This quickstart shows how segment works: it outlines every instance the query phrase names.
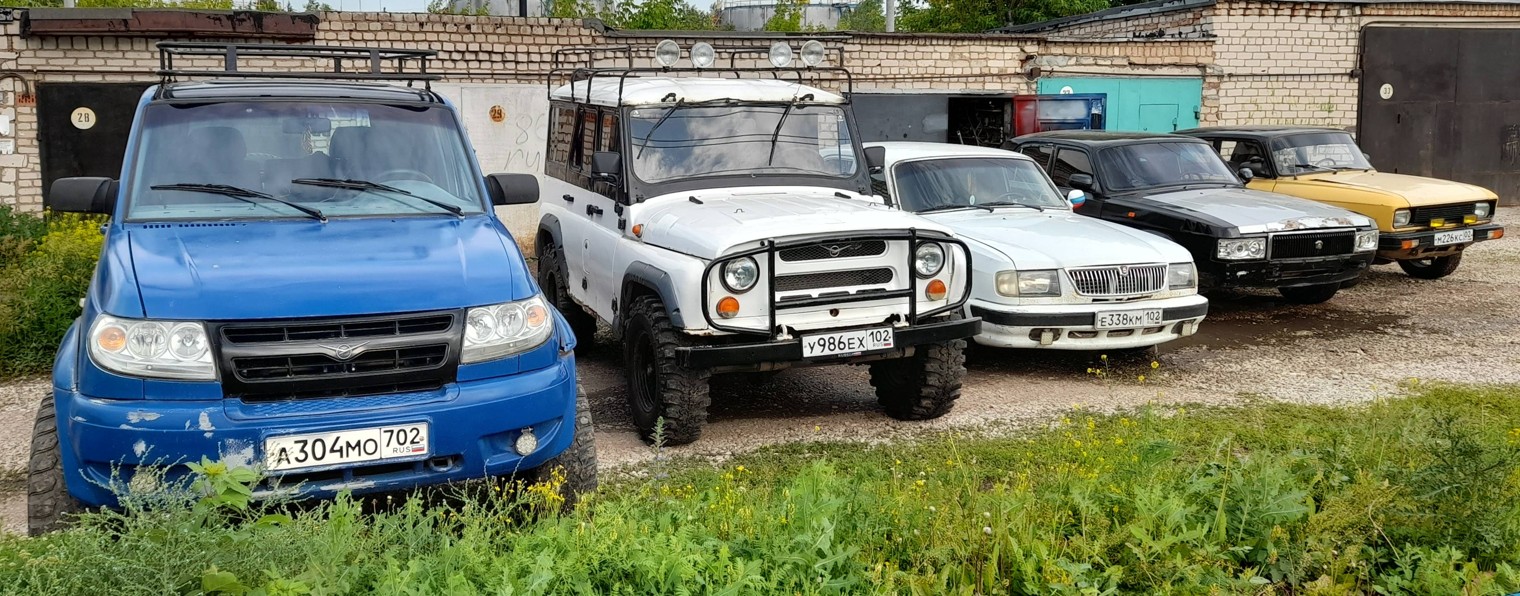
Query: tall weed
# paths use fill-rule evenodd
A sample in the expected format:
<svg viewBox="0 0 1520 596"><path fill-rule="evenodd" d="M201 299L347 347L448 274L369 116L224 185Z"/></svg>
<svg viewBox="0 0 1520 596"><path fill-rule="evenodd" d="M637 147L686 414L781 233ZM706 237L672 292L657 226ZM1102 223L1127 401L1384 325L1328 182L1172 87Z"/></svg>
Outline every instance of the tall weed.
<svg viewBox="0 0 1520 596"><path fill-rule="evenodd" d="M28 239L37 235L39 218L24 214L0 214L0 225L9 235L0 236L0 251L17 250L0 269L0 377L46 372L50 368L56 349L68 328L80 312L79 300L86 292L102 248L101 219L70 214L51 214L45 225L46 232L34 241Z"/></svg>

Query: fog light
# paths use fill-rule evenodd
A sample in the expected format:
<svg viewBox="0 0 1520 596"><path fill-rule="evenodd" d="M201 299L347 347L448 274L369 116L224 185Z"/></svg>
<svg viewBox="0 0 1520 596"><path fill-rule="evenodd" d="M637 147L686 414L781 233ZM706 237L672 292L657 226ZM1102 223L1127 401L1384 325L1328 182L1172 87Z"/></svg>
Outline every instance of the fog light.
<svg viewBox="0 0 1520 596"><path fill-rule="evenodd" d="M1464 224L1473 224L1478 222L1479 218L1475 215L1465 215L1463 219Z"/></svg>
<svg viewBox="0 0 1520 596"><path fill-rule="evenodd" d="M931 281L926 285L925 294L929 300L941 300L945 298L947 294L947 289L946 285L943 281L936 279Z"/></svg>
<svg viewBox="0 0 1520 596"><path fill-rule="evenodd" d="M518 455L525 456L535 452L538 446L538 441L531 428L524 428L514 443L514 449Z"/></svg>
<svg viewBox="0 0 1520 596"><path fill-rule="evenodd" d="M1441 227L1445 225L1446 221L1444 218L1431 218L1428 224L1432 227Z"/></svg>
<svg viewBox="0 0 1520 596"><path fill-rule="evenodd" d="M740 307L739 301L735 298L731 296L720 299L717 305L717 311L720 317L727 319L733 318L738 314Z"/></svg>

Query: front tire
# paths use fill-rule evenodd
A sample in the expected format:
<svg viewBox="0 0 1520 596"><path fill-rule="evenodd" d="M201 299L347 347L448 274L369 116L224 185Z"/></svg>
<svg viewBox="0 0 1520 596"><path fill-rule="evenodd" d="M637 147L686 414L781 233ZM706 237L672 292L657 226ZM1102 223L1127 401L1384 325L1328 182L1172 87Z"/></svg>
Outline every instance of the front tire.
<svg viewBox="0 0 1520 596"><path fill-rule="evenodd" d="M1331 299L1341 288L1341 283L1332 283L1293 287L1284 287L1278 288L1279 293L1290 302L1302 305L1311 305L1323 303Z"/></svg>
<svg viewBox="0 0 1520 596"><path fill-rule="evenodd" d="M595 491L598 485L597 470L597 454L595 444L593 423L588 401L583 389L577 386L576 409L574 435L571 445L558 455L550 459L530 473L530 481L537 483L558 482L559 493L563 500L563 511L571 511L581 496Z"/></svg>
<svg viewBox="0 0 1520 596"><path fill-rule="evenodd" d="M651 295L634 300L626 315L624 330L625 361L628 377L628 398L634 424L643 440L650 443L660 442L665 445L679 445L694 442L700 437L710 403L709 371L686 368L677 362L677 348L681 346L680 333L672 324L662 301Z"/></svg>
<svg viewBox="0 0 1520 596"><path fill-rule="evenodd" d="M966 373L965 362L965 339L956 339L950 341L918 346L915 355L909 358L874 362L870 366L870 382L875 388L878 400L890 417L900 420L924 420L938 418L950 412L960 395Z"/></svg>
<svg viewBox="0 0 1520 596"><path fill-rule="evenodd" d="M1455 272L1460 264L1462 257L1461 252L1453 255L1421 259L1403 260L1398 262L1401 268L1409 275L1416 278L1433 280L1445 277Z"/></svg>
<svg viewBox="0 0 1520 596"><path fill-rule="evenodd" d="M36 536L63 529L69 524L73 515L83 510L82 504L67 492L61 458L54 398L49 392L42 400L36 416L33 430L27 480L28 532L30 536Z"/></svg>
<svg viewBox="0 0 1520 596"><path fill-rule="evenodd" d="M596 319L571 298L561 267L563 256L562 249L556 244L547 244L539 256L538 269L538 282L546 301L553 307L560 312L570 327L577 340L578 352L581 346L589 347L593 345L597 327Z"/></svg>

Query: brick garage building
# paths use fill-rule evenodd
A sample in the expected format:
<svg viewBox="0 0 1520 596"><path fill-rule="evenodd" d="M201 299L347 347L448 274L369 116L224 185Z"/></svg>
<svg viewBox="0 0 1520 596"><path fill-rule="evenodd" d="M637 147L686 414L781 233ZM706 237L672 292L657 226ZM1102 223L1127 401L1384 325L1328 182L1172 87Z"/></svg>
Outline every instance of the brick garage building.
<svg viewBox="0 0 1520 596"><path fill-rule="evenodd" d="M1379 169L1462 180L1492 188L1508 204L1520 203L1520 63L1506 58L1520 53L1520 1L1401 2L1390 1L1298 2L1249 0L1160 0L1080 16L1002 29L1004 33L1076 40L1164 39L1208 41L1212 49L1209 72L1203 79L1202 124L1307 124L1353 130Z"/></svg>

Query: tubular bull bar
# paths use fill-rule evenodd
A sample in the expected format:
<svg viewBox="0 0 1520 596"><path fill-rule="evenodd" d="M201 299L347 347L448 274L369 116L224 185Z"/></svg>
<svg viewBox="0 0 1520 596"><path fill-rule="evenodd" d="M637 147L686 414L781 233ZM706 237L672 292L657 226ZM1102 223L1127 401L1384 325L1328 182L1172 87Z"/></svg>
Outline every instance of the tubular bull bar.
<svg viewBox="0 0 1520 596"><path fill-rule="evenodd" d="M760 247L716 258L704 268L701 280L701 300L704 319L711 328L723 331L767 336L774 341L782 335L777 323L778 310L805 308L904 298L908 299L908 312L905 322L911 325L919 325L926 319L948 312L957 311L969 300L972 271L971 252L964 242L941 232L910 229L902 231L886 231L779 242L773 239L764 240ZM906 270L909 286L904 289L821 296L776 303L776 256L780 251L823 243L875 241L902 241L908 241ZM766 266L768 326L765 330L721 324L713 318L709 305L711 297L709 281L713 272L728 262L764 254ZM924 312L918 312L918 291L921 283L914 266L916 250L922 241L958 247L965 263L965 278L962 282L963 290L958 301ZM946 266L950 266L948 249Z"/></svg>

